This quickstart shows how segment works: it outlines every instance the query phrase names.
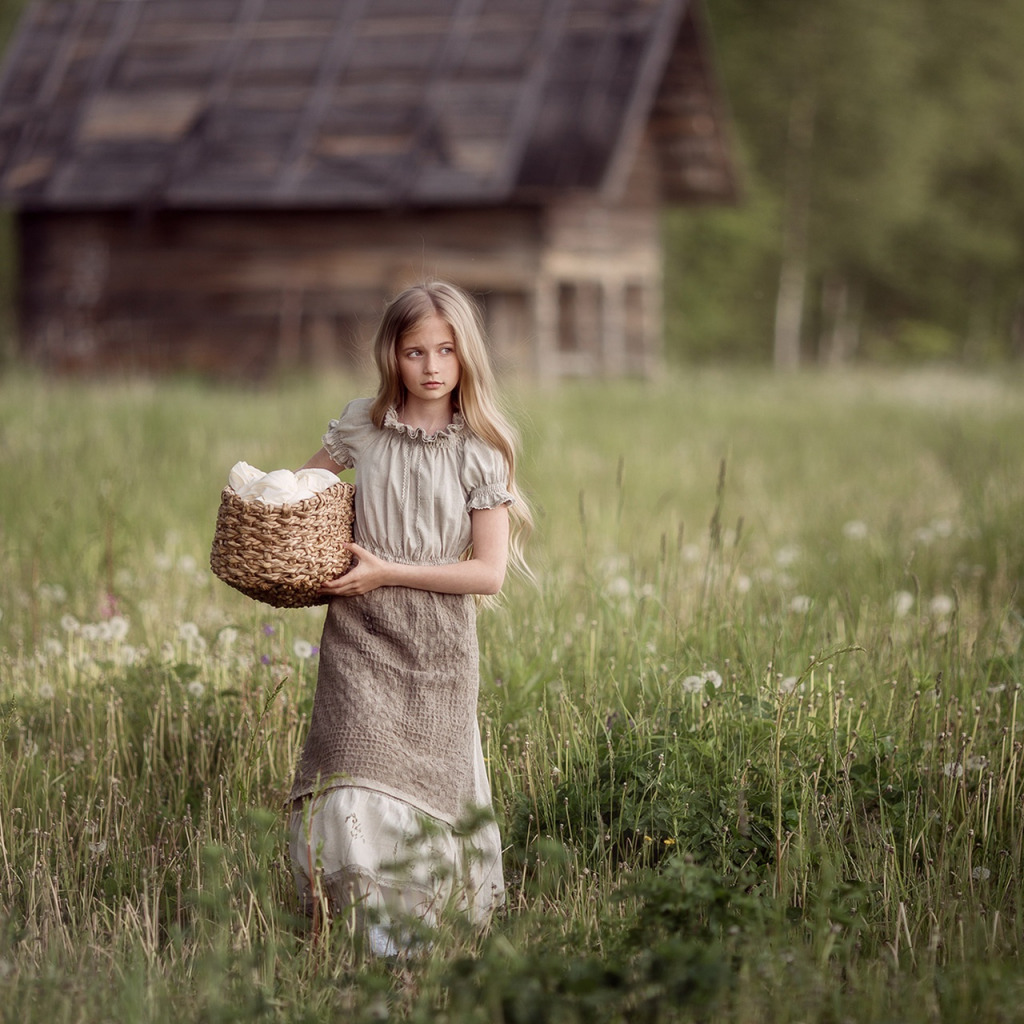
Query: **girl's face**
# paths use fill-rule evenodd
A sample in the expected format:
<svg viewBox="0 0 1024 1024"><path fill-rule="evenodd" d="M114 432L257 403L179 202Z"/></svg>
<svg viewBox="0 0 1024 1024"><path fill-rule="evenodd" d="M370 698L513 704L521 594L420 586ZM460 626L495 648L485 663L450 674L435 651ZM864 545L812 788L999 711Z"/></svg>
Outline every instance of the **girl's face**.
<svg viewBox="0 0 1024 1024"><path fill-rule="evenodd" d="M431 315L401 337L397 346L398 369L409 400L431 403L443 401L450 402L452 393L460 381L461 368L452 331L449 325L437 315Z"/></svg>

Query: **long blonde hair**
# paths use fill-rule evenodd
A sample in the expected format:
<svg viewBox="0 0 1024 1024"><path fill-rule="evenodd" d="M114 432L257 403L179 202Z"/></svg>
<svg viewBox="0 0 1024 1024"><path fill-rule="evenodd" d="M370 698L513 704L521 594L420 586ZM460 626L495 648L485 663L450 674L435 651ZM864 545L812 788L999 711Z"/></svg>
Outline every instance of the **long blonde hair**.
<svg viewBox="0 0 1024 1024"><path fill-rule="evenodd" d="M479 309L470 297L458 287L443 281L428 281L405 289L387 305L373 339L373 353L379 376L379 388L371 407L371 419L380 428L390 407L400 408L406 396L398 364L398 346L403 336L434 315L442 319L451 329L460 366L460 380L453 394L453 402L471 432L501 453L509 467L508 489L515 499L510 508L510 566L529 579L534 578L523 556L523 547L533 525L530 505L516 484L516 467L520 441L519 433L500 404Z"/></svg>

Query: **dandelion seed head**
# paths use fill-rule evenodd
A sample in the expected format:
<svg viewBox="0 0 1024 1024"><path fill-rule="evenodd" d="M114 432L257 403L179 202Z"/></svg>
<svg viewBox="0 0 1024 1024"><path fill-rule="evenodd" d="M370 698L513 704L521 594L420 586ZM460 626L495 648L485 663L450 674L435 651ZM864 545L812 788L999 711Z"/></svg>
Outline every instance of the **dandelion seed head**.
<svg viewBox="0 0 1024 1024"><path fill-rule="evenodd" d="M793 565L799 557L800 553L800 548L796 545L787 545L777 551L775 557L776 563L781 567L787 567Z"/></svg>
<svg viewBox="0 0 1024 1024"><path fill-rule="evenodd" d="M302 639L296 639L293 644L293 650L295 654L299 659L304 660L308 659L313 656L314 649L312 644L306 640Z"/></svg>
<svg viewBox="0 0 1024 1024"><path fill-rule="evenodd" d="M850 520L843 525L842 530L843 535L848 539L855 540L862 540L868 537L868 527L862 520Z"/></svg>
<svg viewBox="0 0 1024 1024"><path fill-rule="evenodd" d="M697 693L703 691L704 683L700 675L691 675L684 678L681 683L682 690L686 693Z"/></svg>
<svg viewBox="0 0 1024 1024"><path fill-rule="evenodd" d="M983 881L989 879L991 875L991 872L989 868L982 866L977 866L972 870L971 875L972 879L979 881Z"/></svg>
<svg viewBox="0 0 1024 1024"><path fill-rule="evenodd" d="M61 657L64 653L64 646L57 638L51 637L47 637L42 644L42 652L47 658L52 659Z"/></svg>
<svg viewBox="0 0 1024 1024"><path fill-rule="evenodd" d="M790 611L799 614L806 614L810 610L812 603L812 599L807 595L800 594L793 597L789 605Z"/></svg>
<svg viewBox="0 0 1024 1024"><path fill-rule="evenodd" d="M218 632L216 643L218 648L224 651L230 650L236 642L239 634L238 628L232 627L225 627Z"/></svg>
<svg viewBox="0 0 1024 1024"><path fill-rule="evenodd" d="M52 700L55 695L55 690L52 684L44 682L39 685L37 692L39 697L45 700Z"/></svg>
<svg viewBox="0 0 1024 1024"><path fill-rule="evenodd" d="M951 615L955 607L955 602L953 598L948 595L940 594L933 597L929 603L929 610L932 615L941 618Z"/></svg>
<svg viewBox="0 0 1024 1024"><path fill-rule="evenodd" d="M191 680L187 686L187 691L192 698L196 699L200 699L205 692L205 686L200 680Z"/></svg>
<svg viewBox="0 0 1024 1024"><path fill-rule="evenodd" d="M68 633L75 633L79 632L81 625L78 619L73 615L69 613L65 613L60 620L61 628Z"/></svg>
<svg viewBox="0 0 1024 1024"><path fill-rule="evenodd" d="M130 629L130 624L127 618L121 615L114 615L108 620L107 624L108 630L113 641L118 642L123 641L127 636Z"/></svg>

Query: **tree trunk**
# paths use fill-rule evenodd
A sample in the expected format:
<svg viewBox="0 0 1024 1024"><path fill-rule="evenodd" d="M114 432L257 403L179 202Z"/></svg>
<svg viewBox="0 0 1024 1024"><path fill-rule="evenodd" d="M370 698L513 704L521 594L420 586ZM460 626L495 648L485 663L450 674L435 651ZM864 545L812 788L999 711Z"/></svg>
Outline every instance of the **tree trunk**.
<svg viewBox="0 0 1024 1024"><path fill-rule="evenodd" d="M803 318L808 271L808 234L811 197L811 156L813 145L815 110L815 99L812 92L797 94L791 101L788 134L788 159L783 214L780 276L776 307L773 356L774 367L778 370L792 370L799 366Z"/></svg>
<svg viewBox="0 0 1024 1024"><path fill-rule="evenodd" d="M859 346L860 332L861 296L859 290L852 288L846 276L828 277L823 287L822 305L826 323L819 346L819 360L823 365L834 368L844 365L851 359Z"/></svg>
<svg viewBox="0 0 1024 1024"><path fill-rule="evenodd" d="M1018 295L1010 331L1010 356L1015 359L1024 360L1024 289Z"/></svg>

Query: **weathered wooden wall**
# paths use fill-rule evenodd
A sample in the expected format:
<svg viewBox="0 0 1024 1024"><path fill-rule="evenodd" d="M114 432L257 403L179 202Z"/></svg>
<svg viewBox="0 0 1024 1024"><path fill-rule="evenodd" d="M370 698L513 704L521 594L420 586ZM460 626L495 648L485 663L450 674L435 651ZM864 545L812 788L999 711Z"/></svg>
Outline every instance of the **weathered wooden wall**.
<svg viewBox="0 0 1024 1024"><path fill-rule="evenodd" d="M358 364L387 297L406 284L428 277L448 277L477 292L528 293L536 273L539 247L538 211L525 209L396 214L174 212L141 217L126 213L23 213L19 219L23 282L21 318L23 345L27 356L56 370L123 369L149 371L183 369L256 379L284 367ZM501 328L502 349L495 357L504 364L533 358L522 343Z"/></svg>
<svg viewBox="0 0 1024 1024"><path fill-rule="evenodd" d="M659 349L660 252L655 201L648 183L649 161L643 161L619 202L603 204L592 197L569 198L553 206L393 212L25 212L20 215L23 348L32 360L60 371L200 372L209 375L256 379L290 367L360 366L367 362L370 336L387 298L406 285L430 277L450 279L475 293L484 305L497 369L537 377L651 372Z"/></svg>

